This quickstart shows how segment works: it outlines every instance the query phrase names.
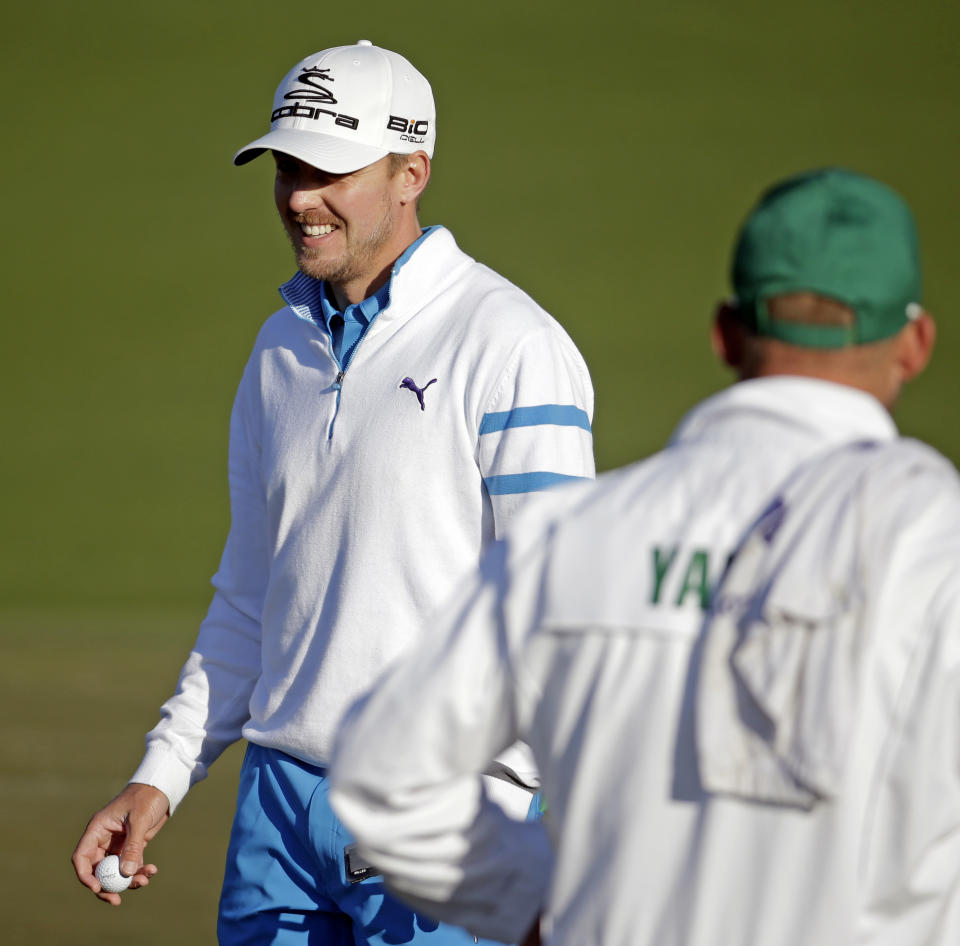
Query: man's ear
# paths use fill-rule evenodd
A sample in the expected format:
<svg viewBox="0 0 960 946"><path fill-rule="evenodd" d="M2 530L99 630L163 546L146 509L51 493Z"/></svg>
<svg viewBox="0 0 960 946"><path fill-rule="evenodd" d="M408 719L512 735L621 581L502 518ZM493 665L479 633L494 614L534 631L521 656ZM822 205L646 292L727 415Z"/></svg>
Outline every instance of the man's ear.
<svg viewBox="0 0 960 946"><path fill-rule="evenodd" d="M401 204L415 203L427 185L430 177L431 163L426 153L422 151L416 151L406 156L406 160L402 168L398 173Z"/></svg>
<svg viewBox="0 0 960 946"><path fill-rule="evenodd" d="M908 382L923 372L930 360L935 346L937 330L933 316L921 309L901 331L897 338L896 358L900 367L902 380Z"/></svg>
<svg viewBox="0 0 960 946"><path fill-rule="evenodd" d="M711 328L711 346L716 356L735 371L740 372L744 365L745 353L745 329L735 313L733 304L729 301L721 301L716 307Z"/></svg>

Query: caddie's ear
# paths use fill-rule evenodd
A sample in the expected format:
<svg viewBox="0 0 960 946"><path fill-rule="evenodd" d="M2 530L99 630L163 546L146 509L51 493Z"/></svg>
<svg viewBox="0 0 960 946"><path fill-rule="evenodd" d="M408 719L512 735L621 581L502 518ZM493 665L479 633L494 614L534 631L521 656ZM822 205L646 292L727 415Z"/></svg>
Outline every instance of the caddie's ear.
<svg viewBox="0 0 960 946"><path fill-rule="evenodd" d="M711 328L711 347L716 356L735 371L741 372L745 358L745 328L734 312L734 305L732 301L726 300L717 304Z"/></svg>
<svg viewBox="0 0 960 946"><path fill-rule="evenodd" d="M431 165L430 159L424 151L417 151L405 156L406 160L396 176L400 179L398 183L400 190L400 204L415 204L426 187L430 177Z"/></svg>
<svg viewBox="0 0 960 946"><path fill-rule="evenodd" d="M918 309L907 324L897 336L895 357L900 368L902 381L907 382L921 374L929 362L935 346L937 331L936 324L933 318L926 310Z"/></svg>

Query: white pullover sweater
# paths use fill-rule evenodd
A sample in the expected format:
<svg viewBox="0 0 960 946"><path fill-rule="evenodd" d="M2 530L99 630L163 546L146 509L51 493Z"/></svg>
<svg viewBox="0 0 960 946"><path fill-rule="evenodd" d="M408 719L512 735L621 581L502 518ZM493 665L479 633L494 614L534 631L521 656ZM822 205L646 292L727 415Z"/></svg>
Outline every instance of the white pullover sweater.
<svg viewBox="0 0 960 946"><path fill-rule="evenodd" d="M375 318L341 374L326 330L288 306L274 313L263 326L239 386L231 419L229 469L232 525L215 579L215 597L161 721L147 736L147 752L132 780L154 785L169 796L171 811L226 747L241 736L313 764L326 765L343 710L422 632L431 613L479 560L481 550L529 495L559 480L592 477L592 387L584 361L564 330L523 292L458 249L449 231L436 227L392 277L389 305ZM520 761L510 761L521 781L533 777Z"/></svg>

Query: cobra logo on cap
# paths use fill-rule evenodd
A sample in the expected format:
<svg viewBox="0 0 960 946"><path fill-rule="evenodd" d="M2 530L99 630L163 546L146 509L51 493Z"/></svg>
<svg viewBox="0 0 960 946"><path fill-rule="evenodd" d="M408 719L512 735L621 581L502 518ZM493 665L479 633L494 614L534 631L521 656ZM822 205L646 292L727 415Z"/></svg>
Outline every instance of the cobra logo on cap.
<svg viewBox="0 0 960 946"><path fill-rule="evenodd" d="M330 75L330 68L311 67L303 70L297 78L297 80L310 88L304 89L296 89L289 91L284 95L284 99L295 99L320 102L328 104L336 104L337 101L331 90L317 83L321 81L334 82L334 77Z"/></svg>
<svg viewBox="0 0 960 946"><path fill-rule="evenodd" d="M335 81L328 68L309 67L303 69L297 77L297 81L303 84L307 88L296 88L284 93L284 100L294 100L297 104L281 106L271 113L271 123L283 118L302 118L321 121L324 116L333 118L335 125L355 130L359 127L359 120L355 117L316 106L300 104L302 102L316 102L324 104L338 104L332 90L318 83Z"/></svg>

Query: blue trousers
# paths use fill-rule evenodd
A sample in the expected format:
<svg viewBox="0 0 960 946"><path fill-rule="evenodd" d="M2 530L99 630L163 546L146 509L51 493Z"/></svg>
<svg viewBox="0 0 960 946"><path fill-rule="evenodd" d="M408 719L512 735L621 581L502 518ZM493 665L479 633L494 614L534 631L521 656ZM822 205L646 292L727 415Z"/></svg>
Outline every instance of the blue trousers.
<svg viewBox="0 0 960 946"><path fill-rule="evenodd" d="M333 812L328 801L329 782L324 769L303 763L278 751L249 744L241 769L237 808L228 850L226 869L219 910L218 936L221 946L350 946L416 944L426 946L473 946L477 942L471 934L414 912L387 893L379 875L352 884L346 876L345 849L354 840Z"/></svg>

